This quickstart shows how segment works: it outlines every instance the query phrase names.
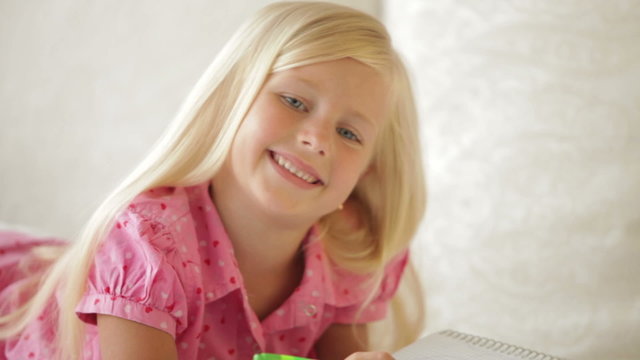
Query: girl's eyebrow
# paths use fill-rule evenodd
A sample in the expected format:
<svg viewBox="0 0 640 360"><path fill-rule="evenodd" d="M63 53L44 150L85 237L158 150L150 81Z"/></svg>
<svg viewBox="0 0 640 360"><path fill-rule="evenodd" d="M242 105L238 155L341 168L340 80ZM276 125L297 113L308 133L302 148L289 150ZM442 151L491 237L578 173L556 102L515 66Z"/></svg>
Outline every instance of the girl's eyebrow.
<svg viewBox="0 0 640 360"><path fill-rule="evenodd" d="M371 119L359 112L355 110L351 110L351 117L357 121L369 127L374 131L378 128L377 127L376 123Z"/></svg>
<svg viewBox="0 0 640 360"><path fill-rule="evenodd" d="M292 75L291 79L292 79L297 82L301 83L306 87L307 87L311 90L316 91L321 87L313 81L309 79L295 75Z"/></svg>

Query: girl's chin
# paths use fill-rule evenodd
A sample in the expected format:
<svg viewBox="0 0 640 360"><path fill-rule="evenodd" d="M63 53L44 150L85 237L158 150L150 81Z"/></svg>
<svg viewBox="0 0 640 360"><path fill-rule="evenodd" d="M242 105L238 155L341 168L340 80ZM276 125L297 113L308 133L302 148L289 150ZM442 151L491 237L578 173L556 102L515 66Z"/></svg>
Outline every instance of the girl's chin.
<svg viewBox="0 0 640 360"><path fill-rule="evenodd" d="M304 204L298 199L275 199L271 198L264 202L264 210L271 216L280 218L280 222L286 221L284 222L311 224L315 223L322 217L336 210L337 209L330 209L326 207L320 207L314 204Z"/></svg>

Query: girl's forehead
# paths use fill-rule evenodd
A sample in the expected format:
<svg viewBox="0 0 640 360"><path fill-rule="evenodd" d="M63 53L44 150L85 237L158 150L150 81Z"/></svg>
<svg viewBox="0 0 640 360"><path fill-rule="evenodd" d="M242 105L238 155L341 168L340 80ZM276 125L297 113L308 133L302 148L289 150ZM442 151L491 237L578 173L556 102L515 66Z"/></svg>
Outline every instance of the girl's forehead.
<svg viewBox="0 0 640 360"><path fill-rule="evenodd" d="M291 68L271 73L266 82L294 82L315 90L322 90L344 92L350 94L354 92L361 92L372 93L368 95L380 95L385 98L388 98L390 86L390 82L387 76L374 68L356 60L349 58L315 63Z"/></svg>

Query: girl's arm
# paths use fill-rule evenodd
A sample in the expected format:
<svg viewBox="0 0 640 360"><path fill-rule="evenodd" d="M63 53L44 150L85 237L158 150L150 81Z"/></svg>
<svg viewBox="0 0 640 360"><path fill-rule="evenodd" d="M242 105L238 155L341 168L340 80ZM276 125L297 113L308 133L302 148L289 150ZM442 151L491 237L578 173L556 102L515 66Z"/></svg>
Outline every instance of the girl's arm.
<svg viewBox="0 0 640 360"><path fill-rule="evenodd" d="M102 359L107 360L117 359L122 360L177 360L178 358L175 342L169 333L129 320L113 316L97 314L97 321Z"/></svg>
<svg viewBox="0 0 640 360"><path fill-rule="evenodd" d="M394 359L388 352L373 352L367 351L368 344L367 331L367 324L352 325L348 324L332 324L323 334L317 342L315 347L318 359L323 360L392 360Z"/></svg>

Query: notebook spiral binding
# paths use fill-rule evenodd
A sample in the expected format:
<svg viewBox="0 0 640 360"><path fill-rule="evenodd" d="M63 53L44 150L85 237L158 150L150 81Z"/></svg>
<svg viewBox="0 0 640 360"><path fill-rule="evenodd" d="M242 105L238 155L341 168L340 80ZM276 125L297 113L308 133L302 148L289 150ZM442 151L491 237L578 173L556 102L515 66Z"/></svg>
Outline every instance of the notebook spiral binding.
<svg viewBox="0 0 640 360"><path fill-rule="evenodd" d="M447 330L440 332L440 333L446 336L480 347L509 355L513 355L526 360L565 360L563 359L546 354L520 347L508 344L487 338L463 333L451 330Z"/></svg>

